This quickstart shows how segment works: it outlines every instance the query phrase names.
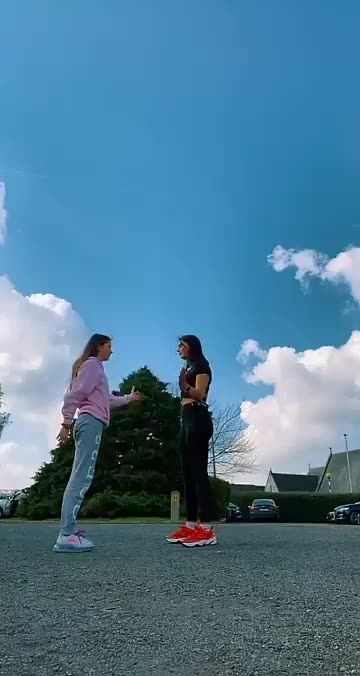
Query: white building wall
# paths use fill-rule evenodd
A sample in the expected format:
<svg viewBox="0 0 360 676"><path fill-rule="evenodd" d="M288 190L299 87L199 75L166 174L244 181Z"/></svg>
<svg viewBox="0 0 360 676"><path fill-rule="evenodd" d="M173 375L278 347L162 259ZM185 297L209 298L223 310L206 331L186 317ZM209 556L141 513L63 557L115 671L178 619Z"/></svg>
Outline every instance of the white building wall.
<svg viewBox="0 0 360 676"><path fill-rule="evenodd" d="M271 472L270 472L267 480L265 488L265 492L270 492L277 493L279 492L277 487L275 483Z"/></svg>

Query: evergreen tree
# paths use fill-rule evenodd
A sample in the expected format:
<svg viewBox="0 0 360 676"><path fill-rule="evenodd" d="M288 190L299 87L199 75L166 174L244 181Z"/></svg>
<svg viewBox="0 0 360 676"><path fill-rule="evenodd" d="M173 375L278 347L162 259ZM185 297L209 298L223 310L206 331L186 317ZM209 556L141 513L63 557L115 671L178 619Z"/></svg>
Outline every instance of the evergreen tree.
<svg viewBox="0 0 360 676"><path fill-rule="evenodd" d="M125 378L120 387L120 393L129 392L133 386L144 394L144 398L125 407L113 410L110 424L103 434L94 480L86 498L90 503L99 494L106 496L106 507L105 512L115 514L125 510L121 497L127 496L127 509L131 510L131 504L141 503L145 511L146 496L162 496L162 502L158 500L156 506L168 504L170 491L181 487L181 479L178 446L178 435L180 408L179 399L168 392L166 384L159 380L148 368L144 367ZM51 451L51 461L42 465L34 477L35 482L29 490L27 498L22 507L22 514L31 518L42 518L59 515L62 497L71 469L74 451L74 443L72 438L66 445ZM117 503L111 508L112 501Z"/></svg>

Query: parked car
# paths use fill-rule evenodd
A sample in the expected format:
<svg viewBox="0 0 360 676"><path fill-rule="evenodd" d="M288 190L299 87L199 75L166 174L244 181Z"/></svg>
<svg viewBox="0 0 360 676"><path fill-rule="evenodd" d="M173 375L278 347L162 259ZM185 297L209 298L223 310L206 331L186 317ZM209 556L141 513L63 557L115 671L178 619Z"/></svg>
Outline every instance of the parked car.
<svg viewBox="0 0 360 676"><path fill-rule="evenodd" d="M273 499L255 499L249 507L249 517L250 521L265 519L269 519L278 521L280 517L279 512L279 507L275 503Z"/></svg>
<svg viewBox="0 0 360 676"><path fill-rule="evenodd" d="M338 506L332 511L328 513L327 518L330 522L337 523L347 523L353 525L360 525L360 502L356 502Z"/></svg>
<svg viewBox="0 0 360 676"><path fill-rule="evenodd" d="M0 518L8 518L14 516L15 512L20 500L24 497L24 491L12 491L8 493L0 493Z"/></svg>
<svg viewBox="0 0 360 676"><path fill-rule="evenodd" d="M229 503L227 507L227 511L226 516L225 518L226 522L233 522L242 520L243 516L241 511L239 507L235 504L233 503Z"/></svg>
<svg viewBox="0 0 360 676"><path fill-rule="evenodd" d="M11 513L11 503L12 505L11 495L5 494L0 494L0 518L2 518L9 517Z"/></svg>

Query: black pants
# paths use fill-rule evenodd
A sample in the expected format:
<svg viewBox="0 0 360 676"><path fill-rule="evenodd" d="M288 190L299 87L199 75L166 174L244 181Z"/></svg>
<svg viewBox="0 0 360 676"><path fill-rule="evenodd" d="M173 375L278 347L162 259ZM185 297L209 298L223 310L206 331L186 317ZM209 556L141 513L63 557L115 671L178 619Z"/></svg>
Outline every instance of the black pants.
<svg viewBox="0 0 360 676"><path fill-rule="evenodd" d="M180 436L180 450L184 483L186 508L188 521L197 522L198 518L205 523L211 520L212 510L212 501L208 473L208 465L209 443L213 433L213 426L211 416L206 408L197 404L188 404L183 407L182 412Z"/></svg>

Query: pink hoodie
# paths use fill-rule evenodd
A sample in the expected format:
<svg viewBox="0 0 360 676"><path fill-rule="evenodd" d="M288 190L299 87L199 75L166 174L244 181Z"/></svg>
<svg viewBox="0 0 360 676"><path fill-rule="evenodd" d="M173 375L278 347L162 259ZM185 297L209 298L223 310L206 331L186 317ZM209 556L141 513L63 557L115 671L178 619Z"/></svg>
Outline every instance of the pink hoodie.
<svg viewBox="0 0 360 676"><path fill-rule="evenodd" d="M86 413L90 414L105 424L109 424L110 414L110 409L123 406L129 403L132 399L131 395L119 396L110 395L108 381L104 369L102 361L96 357L90 357L83 363L75 380L69 388L65 395L62 411L63 419L65 424L72 424L77 409L81 413Z"/></svg>

